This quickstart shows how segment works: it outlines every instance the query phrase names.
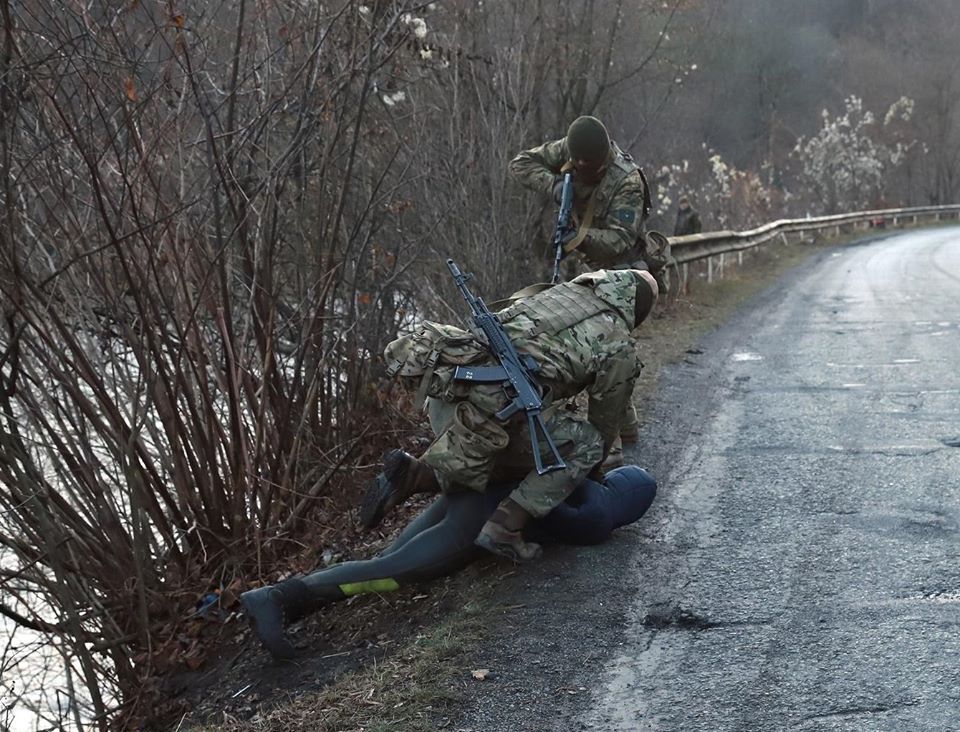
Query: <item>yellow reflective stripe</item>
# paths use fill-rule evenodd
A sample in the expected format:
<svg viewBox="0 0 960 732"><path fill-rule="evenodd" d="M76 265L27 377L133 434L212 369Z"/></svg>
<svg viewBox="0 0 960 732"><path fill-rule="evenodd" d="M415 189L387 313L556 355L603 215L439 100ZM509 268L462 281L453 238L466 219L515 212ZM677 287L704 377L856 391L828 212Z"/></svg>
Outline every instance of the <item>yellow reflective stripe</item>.
<svg viewBox="0 0 960 732"><path fill-rule="evenodd" d="M344 584L339 585L340 590L348 597L364 593L373 592L384 592L397 590L400 587L397 581L391 578L385 578Z"/></svg>

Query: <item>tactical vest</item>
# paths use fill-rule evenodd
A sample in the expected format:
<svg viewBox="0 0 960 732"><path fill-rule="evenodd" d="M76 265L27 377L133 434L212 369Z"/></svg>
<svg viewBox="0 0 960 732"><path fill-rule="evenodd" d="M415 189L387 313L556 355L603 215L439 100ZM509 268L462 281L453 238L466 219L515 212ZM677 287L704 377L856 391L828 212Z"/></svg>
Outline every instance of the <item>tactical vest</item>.
<svg viewBox="0 0 960 732"><path fill-rule="evenodd" d="M520 315L526 316L534 325L532 329L516 332L517 336L528 340L543 335L552 336L599 313L613 310L610 305L599 298L589 287L569 282L557 285L530 298L522 300L501 311L498 316L505 325Z"/></svg>

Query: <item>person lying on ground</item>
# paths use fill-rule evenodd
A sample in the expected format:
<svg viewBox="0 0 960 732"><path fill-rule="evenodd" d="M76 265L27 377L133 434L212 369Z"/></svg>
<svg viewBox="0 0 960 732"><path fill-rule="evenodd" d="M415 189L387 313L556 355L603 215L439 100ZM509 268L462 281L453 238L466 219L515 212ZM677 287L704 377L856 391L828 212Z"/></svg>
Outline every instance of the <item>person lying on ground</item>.
<svg viewBox="0 0 960 732"><path fill-rule="evenodd" d="M391 591L408 584L436 579L456 572L485 553L473 542L481 528L498 506L516 487L516 482L493 486L485 493L465 491L440 496L407 526L387 549L372 559L348 562L243 593L240 598L242 607L260 641L275 658L286 659L296 656L296 650L284 633L284 626L331 603L364 593ZM589 545L604 542L616 528L635 522L646 513L656 494L656 482L648 472L636 466L624 466L607 474L602 482L586 480L562 503L545 516L529 523L523 534L529 541Z"/></svg>

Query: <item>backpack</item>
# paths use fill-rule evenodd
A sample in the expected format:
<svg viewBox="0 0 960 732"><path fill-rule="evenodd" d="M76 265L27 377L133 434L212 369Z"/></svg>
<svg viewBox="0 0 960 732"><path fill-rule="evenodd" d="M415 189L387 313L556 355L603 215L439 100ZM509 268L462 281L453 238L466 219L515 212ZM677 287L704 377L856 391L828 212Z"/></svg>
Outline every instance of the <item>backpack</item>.
<svg viewBox="0 0 960 732"><path fill-rule="evenodd" d="M442 398L452 380L453 367L480 363L489 359L489 353L485 346L469 332L454 326L424 320L412 333L399 337L386 346L384 354L387 365L386 374L391 378L398 377L406 387L411 388L415 382L419 382L415 400L418 406L422 405L427 396ZM440 374L437 369L444 369Z"/></svg>

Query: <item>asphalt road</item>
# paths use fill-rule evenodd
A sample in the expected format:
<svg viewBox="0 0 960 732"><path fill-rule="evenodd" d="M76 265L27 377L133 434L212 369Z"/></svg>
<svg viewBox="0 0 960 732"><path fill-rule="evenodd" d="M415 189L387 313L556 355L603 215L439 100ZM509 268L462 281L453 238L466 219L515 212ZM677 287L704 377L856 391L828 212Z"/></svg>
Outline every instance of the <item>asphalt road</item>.
<svg viewBox="0 0 960 732"><path fill-rule="evenodd" d="M771 288L702 342L698 353L666 371L645 436L650 463L660 479L661 492L649 515L602 549L559 551L513 588L523 607L503 615L500 640L475 660L495 670L494 682L476 691L472 708L458 727L472 730L733 731L831 730L941 732L960 728L960 446L960 403L960 228L909 233L826 253Z"/></svg>

